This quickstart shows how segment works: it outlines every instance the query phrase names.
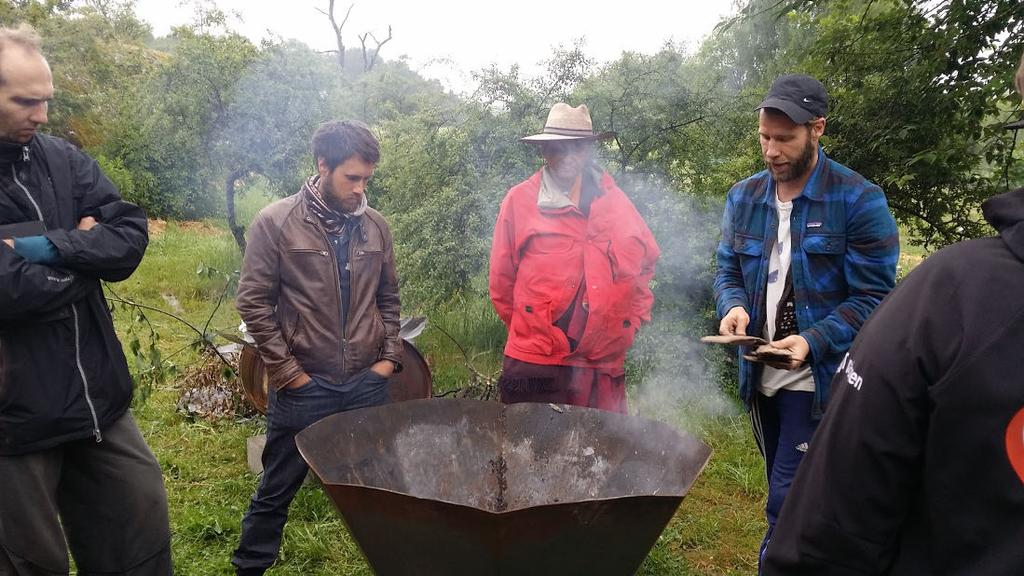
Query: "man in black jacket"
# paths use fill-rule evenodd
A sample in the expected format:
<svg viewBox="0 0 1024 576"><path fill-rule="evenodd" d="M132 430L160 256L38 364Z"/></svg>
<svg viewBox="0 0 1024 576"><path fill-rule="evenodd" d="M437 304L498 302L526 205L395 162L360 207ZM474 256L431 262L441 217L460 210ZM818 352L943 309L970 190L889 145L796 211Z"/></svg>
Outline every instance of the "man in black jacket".
<svg viewBox="0 0 1024 576"><path fill-rule="evenodd" d="M1024 188L986 200L982 207L986 219L999 233L998 237L966 241L939 251L916 268L878 308L859 333L833 382L835 395L795 479L766 552L764 574L793 576L902 575L1024 575L1024 378L1020 368L1024 320Z"/></svg>
<svg viewBox="0 0 1024 576"><path fill-rule="evenodd" d="M161 471L128 410L133 384L99 282L125 280L141 261L148 241L146 219L142 209L123 200L95 162L66 141L36 133L47 120L47 105L53 95L52 78L37 35L26 26L0 30L0 358L0 575L68 574L68 548L80 574L159 575L171 574L170 539L166 500Z"/></svg>

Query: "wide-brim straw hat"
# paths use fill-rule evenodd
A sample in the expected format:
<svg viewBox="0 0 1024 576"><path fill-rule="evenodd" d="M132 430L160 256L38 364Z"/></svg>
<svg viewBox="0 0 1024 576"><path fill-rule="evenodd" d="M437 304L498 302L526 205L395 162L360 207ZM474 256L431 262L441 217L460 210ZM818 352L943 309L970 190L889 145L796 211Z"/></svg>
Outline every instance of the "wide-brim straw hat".
<svg viewBox="0 0 1024 576"><path fill-rule="evenodd" d="M542 132L521 138L522 142L537 143L572 140L598 140L612 137L616 133L609 131L594 133L590 112L585 104L573 107L561 102L555 104L550 110Z"/></svg>

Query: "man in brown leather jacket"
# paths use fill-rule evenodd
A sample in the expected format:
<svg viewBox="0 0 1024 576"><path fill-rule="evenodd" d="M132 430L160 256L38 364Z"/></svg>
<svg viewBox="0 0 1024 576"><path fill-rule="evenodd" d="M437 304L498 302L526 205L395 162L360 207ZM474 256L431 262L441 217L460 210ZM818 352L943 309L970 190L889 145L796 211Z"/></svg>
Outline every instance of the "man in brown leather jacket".
<svg viewBox="0 0 1024 576"><path fill-rule="evenodd" d="M272 387L268 400L267 442L263 455L264 474L242 523L241 541L231 560L239 575L262 574L277 557L289 505L308 471L294 443L295 434L320 419L341 411L384 404L387 400L387 380L400 367L399 296L390 228L383 217L367 205L365 189L379 159L378 142L363 123L336 121L323 124L313 136L312 146L318 169L297 194L273 203L259 212L250 229L235 305L257 344Z"/></svg>

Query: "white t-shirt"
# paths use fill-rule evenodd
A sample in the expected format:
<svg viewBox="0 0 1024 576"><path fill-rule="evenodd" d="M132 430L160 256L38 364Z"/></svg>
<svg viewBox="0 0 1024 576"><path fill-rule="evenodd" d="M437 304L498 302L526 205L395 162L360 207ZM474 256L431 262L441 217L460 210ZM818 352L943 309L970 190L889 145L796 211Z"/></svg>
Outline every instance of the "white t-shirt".
<svg viewBox="0 0 1024 576"><path fill-rule="evenodd" d="M792 255L791 218L793 207L792 201L786 202L780 201L776 192L773 196L778 217L778 235L770 256L766 295L766 318L764 337L770 341L774 340L778 310L790 269ZM758 391L767 396L772 396L780 389L796 391L815 391L815 385L809 363L796 370L781 370L765 365Z"/></svg>

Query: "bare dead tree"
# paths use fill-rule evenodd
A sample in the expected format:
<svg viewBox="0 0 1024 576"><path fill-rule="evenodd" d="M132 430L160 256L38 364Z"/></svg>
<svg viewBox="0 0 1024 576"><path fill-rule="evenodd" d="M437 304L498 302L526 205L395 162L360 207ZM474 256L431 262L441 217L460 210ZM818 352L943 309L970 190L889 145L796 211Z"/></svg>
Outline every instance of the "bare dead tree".
<svg viewBox="0 0 1024 576"><path fill-rule="evenodd" d="M376 62L381 48L385 44L392 39L392 28L389 24L388 29L388 36L383 41L379 41L371 32L367 32L359 37L361 42L363 61L363 68L364 72L368 72L372 69ZM377 45L372 51L372 57L369 53L366 41L368 38L373 40Z"/></svg>
<svg viewBox="0 0 1024 576"><path fill-rule="evenodd" d="M335 17L335 0L329 0L328 12L317 8L317 10L328 17L335 36L338 49L337 54L337 60L341 73L344 74L345 70L345 48L342 35L342 31L349 17L354 6L354 3L349 6L344 17L339 24Z"/></svg>

